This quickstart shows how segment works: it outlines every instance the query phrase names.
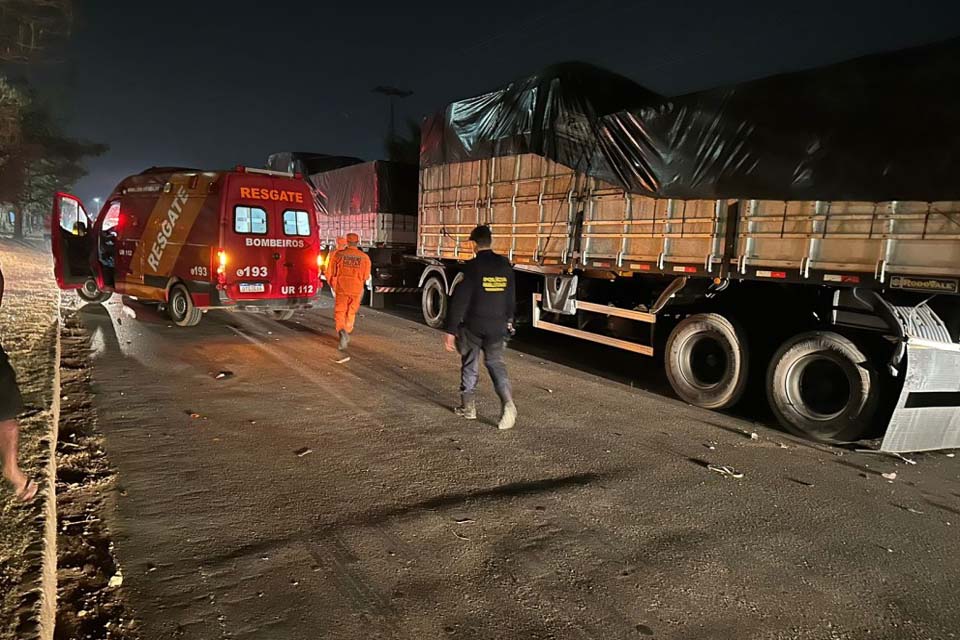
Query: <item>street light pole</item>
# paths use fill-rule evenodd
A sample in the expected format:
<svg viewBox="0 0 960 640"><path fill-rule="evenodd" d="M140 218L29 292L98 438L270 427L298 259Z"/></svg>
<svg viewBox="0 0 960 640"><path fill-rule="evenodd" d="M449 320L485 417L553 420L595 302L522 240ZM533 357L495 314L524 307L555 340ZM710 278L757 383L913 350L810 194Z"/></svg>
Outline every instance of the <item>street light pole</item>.
<svg viewBox="0 0 960 640"><path fill-rule="evenodd" d="M381 85L372 89L372 92L381 94L390 98L390 114L388 136L388 141L392 142L395 138L395 102L397 98L402 99L413 95L413 91L405 90L390 86Z"/></svg>

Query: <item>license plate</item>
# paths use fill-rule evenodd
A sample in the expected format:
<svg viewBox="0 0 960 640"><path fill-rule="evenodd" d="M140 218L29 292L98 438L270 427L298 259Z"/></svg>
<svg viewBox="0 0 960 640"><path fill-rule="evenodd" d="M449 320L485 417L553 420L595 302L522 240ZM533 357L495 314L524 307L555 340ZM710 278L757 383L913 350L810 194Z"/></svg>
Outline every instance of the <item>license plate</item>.
<svg viewBox="0 0 960 640"><path fill-rule="evenodd" d="M265 291L265 285L262 283L240 283L239 288L240 293L259 293Z"/></svg>

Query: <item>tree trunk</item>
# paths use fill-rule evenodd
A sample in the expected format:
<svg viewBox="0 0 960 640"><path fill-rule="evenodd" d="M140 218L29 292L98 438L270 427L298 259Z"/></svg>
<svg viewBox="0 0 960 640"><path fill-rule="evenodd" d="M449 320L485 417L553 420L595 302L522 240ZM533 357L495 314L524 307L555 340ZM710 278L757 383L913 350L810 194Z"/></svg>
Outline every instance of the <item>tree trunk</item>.
<svg viewBox="0 0 960 640"><path fill-rule="evenodd" d="M24 218L25 216L23 208L19 206L14 218L14 229L13 234L14 238L20 239L24 237Z"/></svg>

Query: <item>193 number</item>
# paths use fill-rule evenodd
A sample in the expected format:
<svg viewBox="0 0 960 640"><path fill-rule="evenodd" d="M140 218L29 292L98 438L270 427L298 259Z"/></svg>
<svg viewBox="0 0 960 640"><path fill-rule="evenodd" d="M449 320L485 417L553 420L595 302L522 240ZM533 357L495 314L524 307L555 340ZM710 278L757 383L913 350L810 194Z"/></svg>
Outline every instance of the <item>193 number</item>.
<svg viewBox="0 0 960 640"><path fill-rule="evenodd" d="M209 277L209 269L204 266L195 266L190 269L190 275L194 276L205 277Z"/></svg>
<svg viewBox="0 0 960 640"><path fill-rule="evenodd" d="M236 274L239 277L247 277L264 278L268 277L268 270L266 266L248 266L243 268L237 269Z"/></svg>

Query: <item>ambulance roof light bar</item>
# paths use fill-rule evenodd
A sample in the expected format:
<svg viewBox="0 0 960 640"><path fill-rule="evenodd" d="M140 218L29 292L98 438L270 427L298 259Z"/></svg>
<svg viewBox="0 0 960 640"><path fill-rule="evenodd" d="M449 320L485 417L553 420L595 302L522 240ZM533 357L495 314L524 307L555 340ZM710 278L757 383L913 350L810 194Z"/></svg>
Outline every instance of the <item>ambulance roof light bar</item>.
<svg viewBox="0 0 960 640"><path fill-rule="evenodd" d="M246 173L250 173L274 176L283 177L289 177L291 178L296 177L294 173L249 167L241 165L237 165L235 169L237 172Z"/></svg>

